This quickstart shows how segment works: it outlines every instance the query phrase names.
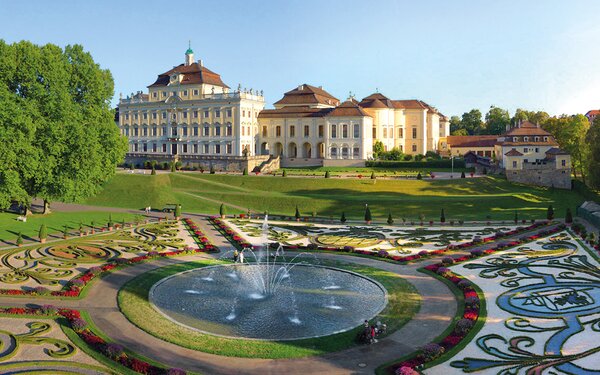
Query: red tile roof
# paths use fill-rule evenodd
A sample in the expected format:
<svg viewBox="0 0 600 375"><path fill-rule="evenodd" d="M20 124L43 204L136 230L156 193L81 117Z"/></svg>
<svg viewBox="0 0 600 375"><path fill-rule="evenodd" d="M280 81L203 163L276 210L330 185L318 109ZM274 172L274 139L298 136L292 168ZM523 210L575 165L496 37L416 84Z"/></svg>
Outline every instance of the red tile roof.
<svg viewBox="0 0 600 375"><path fill-rule="evenodd" d="M374 93L362 99L360 106L364 108L393 108L392 101L382 94L380 93Z"/></svg>
<svg viewBox="0 0 600 375"><path fill-rule="evenodd" d="M511 149L511 150L504 154L507 156L522 156L523 154L515 149Z"/></svg>
<svg viewBox="0 0 600 375"><path fill-rule="evenodd" d="M152 87L167 86L170 81L170 76L175 73L184 74L180 84L208 84L222 87L229 88L221 79L220 75L196 63L194 63L189 65L181 64L166 72L159 75L156 81L147 87Z"/></svg>
<svg viewBox="0 0 600 375"><path fill-rule="evenodd" d="M518 126L513 128L512 128L502 136L510 137L517 136L552 136L550 133L544 130L537 125L532 123L528 121L525 121Z"/></svg>
<svg viewBox="0 0 600 375"><path fill-rule="evenodd" d="M600 110L591 110L586 113L586 116L596 116L600 115Z"/></svg>
<svg viewBox="0 0 600 375"><path fill-rule="evenodd" d="M356 104L349 101L347 101L335 108L312 108L308 106L288 106L277 109L267 109L260 112L258 116L260 118L282 118L319 117L356 117L371 116Z"/></svg>
<svg viewBox="0 0 600 375"><path fill-rule="evenodd" d="M334 106L339 105L340 101L336 98L321 88L306 84L302 84L296 88L285 93L283 98L273 104L278 105L295 105L302 104L311 105L320 104Z"/></svg>
<svg viewBox="0 0 600 375"><path fill-rule="evenodd" d="M492 135L480 135L478 136L450 136L446 137L448 146L453 147L493 147L497 142L498 136Z"/></svg>
<svg viewBox="0 0 600 375"><path fill-rule="evenodd" d="M337 117L362 117L367 116L372 117L356 104L350 101L346 101L329 112L326 116Z"/></svg>

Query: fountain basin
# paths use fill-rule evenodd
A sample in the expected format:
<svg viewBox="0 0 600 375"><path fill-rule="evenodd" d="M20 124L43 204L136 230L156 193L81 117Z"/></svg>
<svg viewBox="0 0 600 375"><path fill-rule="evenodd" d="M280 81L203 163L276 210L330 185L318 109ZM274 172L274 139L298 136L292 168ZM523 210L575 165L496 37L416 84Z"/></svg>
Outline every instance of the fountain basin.
<svg viewBox="0 0 600 375"><path fill-rule="evenodd" d="M379 283L362 275L338 268L298 264L289 270L289 276L284 279L272 294L261 294L258 275L267 271L263 264L231 264L199 268L172 275L156 283L149 292L149 300L154 309L173 322L193 330L224 337L266 340L294 340L306 338L325 336L349 330L376 316L387 305L387 293ZM278 263L269 265L269 273L278 270ZM231 277L232 272L238 277Z"/></svg>

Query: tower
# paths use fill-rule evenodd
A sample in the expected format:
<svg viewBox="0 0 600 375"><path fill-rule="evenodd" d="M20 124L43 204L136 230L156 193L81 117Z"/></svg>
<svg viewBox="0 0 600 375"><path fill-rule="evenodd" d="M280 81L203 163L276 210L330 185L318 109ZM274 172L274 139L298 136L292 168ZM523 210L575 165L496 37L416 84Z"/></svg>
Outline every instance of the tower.
<svg viewBox="0 0 600 375"><path fill-rule="evenodd" d="M191 48L191 40L188 45L188 48L185 54L185 65L188 66L194 63L194 53L192 49Z"/></svg>

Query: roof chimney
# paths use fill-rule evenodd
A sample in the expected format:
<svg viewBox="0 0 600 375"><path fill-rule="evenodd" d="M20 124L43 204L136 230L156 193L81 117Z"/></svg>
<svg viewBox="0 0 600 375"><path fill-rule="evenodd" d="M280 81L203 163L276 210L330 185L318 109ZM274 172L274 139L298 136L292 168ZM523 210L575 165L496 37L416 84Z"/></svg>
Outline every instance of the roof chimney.
<svg viewBox="0 0 600 375"><path fill-rule="evenodd" d="M203 63L202 59L198 59L198 65L201 67L203 67Z"/></svg>

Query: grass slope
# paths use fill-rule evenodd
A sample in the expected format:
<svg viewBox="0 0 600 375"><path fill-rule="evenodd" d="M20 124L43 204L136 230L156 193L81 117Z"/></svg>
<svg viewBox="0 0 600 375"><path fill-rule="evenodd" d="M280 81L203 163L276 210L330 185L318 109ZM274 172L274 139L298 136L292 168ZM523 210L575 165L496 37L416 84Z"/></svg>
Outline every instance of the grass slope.
<svg viewBox="0 0 600 375"><path fill-rule="evenodd" d="M336 220L343 210L348 219L362 219L367 202L375 219L385 220L389 211L397 220L403 217L414 221L423 213L427 220L439 220L440 210L444 207L446 219L475 219L484 220L488 214L494 220L513 220L514 210L518 210L520 219L545 219L547 207L552 204L558 217L563 217L567 206L573 210L584 200L578 192L512 184L503 179L492 177L472 179L438 180L393 180L301 178L188 173L172 173L153 176L119 174L106 184L103 192L86 203L95 205L140 208L149 205L159 208L168 203L180 202L186 211L216 214L221 203L228 205L228 214L245 212L248 208L256 212L266 211L276 214L293 215L297 204L303 215L309 216L315 210L319 216L333 216Z"/></svg>

